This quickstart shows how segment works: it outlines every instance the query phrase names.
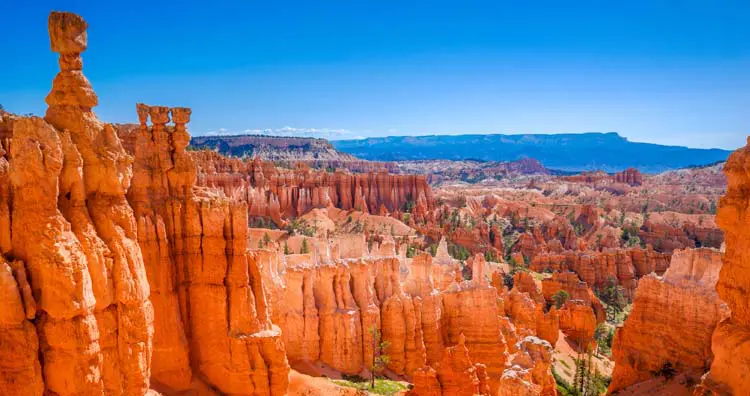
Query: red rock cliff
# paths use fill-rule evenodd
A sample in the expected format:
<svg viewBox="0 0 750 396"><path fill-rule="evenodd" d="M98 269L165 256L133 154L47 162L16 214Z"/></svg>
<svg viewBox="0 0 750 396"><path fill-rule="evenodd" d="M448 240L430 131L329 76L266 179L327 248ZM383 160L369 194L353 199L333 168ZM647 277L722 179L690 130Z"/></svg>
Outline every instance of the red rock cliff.
<svg viewBox="0 0 750 396"><path fill-rule="evenodd" d="M184 150L189 140L185 125L189 121L190 109L137 106L141 125L125 138L126 151L117 133L122 128L100 122L92 111L98 100L82 71L81 53L86 49L86 21L74 14L53 12L48 20L52 49L60 54L60 69L46 100L49 106L45 118L0 115L0 271L0 297L5 308L0 315L0 393L31 395L144 395L153 387L170 394L189 390L203 394L280 395L286 393L289 370L279 329L272 325L257 257L246 250L248 216L246 202L225 197L222 191L194 188L196 176L195 166ZM171 113L175 126L167 125ZM146 126L149 115L154 127Z"/></svg>
<svg viewBox="0 0 750 396"><path fill-rule="evenodd" d="M572 271L579 275L580 279L593 288L602 288L609 285L610 280L614 280L624 288L629 299L631 299L636 286L636 279L653 272L660 274L666 270L669 264L669 255L656 252L650 249L630 248L632 249L607 249L603 252L597 251L566 251L560 254L546 253L536 255L530 264L530 268L537 272L551 271L558 272Z"/></svg>
<svg viewBox="0 0 750 396"><path fill-rule="evenodd" d="M408 206L413 207L412 212L417 218L423 218L433 207L432 193L424 175L393 175L384 171L375 173L353 174L341 171L331 173L321 170L312 170L302 165L294 169L277 168L273 163L258 160L244 161L234 158L227 158L210 151L190 152L197 166L199 185L224 189L225 193L243 196L248 203L250 215L271 217L278 224L282 224L282 218L289 218L301 215L313 208L319 208L331 205L344 210L354 209L373 214L390 213L403 210Z"/></svg>
<svg viewBox="0 0 750 396"><path fill-rule="evenodd" d="M712 350L714 357L710 372L702 384L716 394L744 394L750 387L750 302L750 233L747 229L750 225L750 215L747 210L750 206L750 142L747 146L736 151L730 156L724 167L724 172L727 176L728 188L726 195L721 199L717 215L717 222L724 232L726 245L723 263L716 289L720 297L728 306L732 315L718 324L712 338Z"/></svg>
<svg viewBox="0 0 750 396"><path fill-rule="evenodd" d="M615 366L609 391L614 392L639 382L650 379L668 363L679 373L690 372L696 380L704 373L712 361L711 336L717 324L726 314L726 308L714 289L722 266L721 253L710 248L678 250L672 256L671 265L662 278L655 275L646 276L640 280L636 292L632 310L623 326L617 330L612 349Z"/></svg>
<svg viewBox="0 0 750 396"><path fill-rule="evenodd" d="M112 125L100 123L91 109L97 104L97 98L82 71L81 54L87 47L86 23L81 17L68 13L53 12L48 19L52 51L60 54L60 71L46 100L49 106L45 118L3 116L1 129L12 132L3 140L0 158L0 253L11 262L1 259L2 279L0 289L4 308L0 317L0 387L3 393L25 395L144 394L148 391L152 350L153 314L143 257L137 243L136 220L124 194L130 185L132 157L123 149Z"/></svg>
<svg viewBox="0 0 750 396"><path fill-rule="evenodd" d="M140 124L133 149L135 158L133 182L127 197L134 209L138 227L138 241L143 252L156 315L152 377L156 387L169 393L195 388L210 387L229 394L258 395L280 395L286 391L289 369L279 328L271 324L270 311L262 279L259 258L247 251L248 208L246 202L225 196L222 191L194 187L196 179L196 166L185 150L189 140L186 128L191 112L185 108L171 108L138 104L137 109ZM174 126L168 125L171 115ZM153 126L147 126L149 117Z"/></svg>
<svg viewBox="0 0 750 396"><path fill-rule="evenodd" d="M632 186L640 186L643 182L643 177L641 173L637 169L633 168L628 168L621 172L615 173L614 178L616 182L628 184Z"/></svg>

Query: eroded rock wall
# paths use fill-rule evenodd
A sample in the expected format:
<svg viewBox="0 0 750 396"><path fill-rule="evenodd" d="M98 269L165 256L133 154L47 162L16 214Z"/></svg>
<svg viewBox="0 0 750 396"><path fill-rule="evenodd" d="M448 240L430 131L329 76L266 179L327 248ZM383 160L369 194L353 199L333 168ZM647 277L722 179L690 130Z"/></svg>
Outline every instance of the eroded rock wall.
<svg viewBox="0 0 750 396"><path fill-rule="evenodd" d="M148 391L152 350L153 314L143 257L137 243L136 221L124 195L130 183L132 157L123 149L112 125L101 123L92 111L98 100L82 71L81 54L87 47L86 22L76 14L52 12L48 24L52 50L60 54L60 71L46 100L48 107L45 118L3 116L2 123L6 132L0 163L0 251L7 260L1 260L3 301L9 309L3 311L0 333L4 362L0 367L1 390L16 394L144 394Z"/></svg>
<svg viewBox="0 0 750 396"><path fill-rule="evenodd" d="M722 267L716 287L719 297L728 305L732 315L719 323L713 335L711 348L714 358L710 371L702 384L716 394L726 395L731 394L741 394L750 389L750 306L750 240L748 208L750 207L750 175L747 171L750 167L750 144L734 152L727 161L724 168L728 183L727 193L721 199L717 215L717 223L724 232L726 247Z"/></svg>
<svg viewBox="0 0 750 396"><path fill-rule="evenodd" d="M168 392L178 392L201 386L208 386L230 394L264 395L285 393L288 381L287 376L289 369L279 328L271 323L270 309L262 279L260 257L247 251L248 207L246 201L227 196L221 191L195 187L196 167L185 149L190 139L185 127L190 118L190 109L140 105L137 108L140 125L133 149L135 158L133 184L128 192L128 198L135 211L138 227L138 240L143 252L153 294L152 300L156 313L153 366L153 379L158 388ZM171 116L174 125L168 125Z"/></svg>
<svg viewBox="0 0 750 396"><path fill-rule="evenodd" d="M713 358L711 351L711 338L717 324L727 313L727 309L716 293L715 288L722 265L721 253L711 248L675 250L669 268L662 278L652 274L642 278L636 291L632 310L623 326L617 329L612 349L615 366L609 391L613 392L650 379L666 365L671 365L678 373L689 372L697 379L707 370Z"/></svg>
<svg viewBox="0 0 750 396"><path fill-rule="evenodd" d="M433 278L437 264L429 254L417 255L407 263L408 273L404 279L400 274L403 259L395 256L377 257L364 256L358 259L338 259L319 253L328 251L327 244L335 243L335 236L332 241L316 240L312 254L303 255L280 255L279 275L264 272L266 278L279 277L284 285L270 292L280 294L269 299L276 302L272 310L273 320L281 326L290 364L322 363L345 374L359 374L368 370L373 353L370 329L379 328L384 340L388 341L389 371L414 380L416 394L495 394L490 389L497 389L506 370L509 359L518 352L517 340L527 336L535 336L539 328L555 342L558 332L555 313L544 314L542 305L532 301L528 327L520 334L503 309L503 301L485 275L486 266L481 255L473 257L473 280L452 283L442 291L435 286ZM525 361L529 373L535 369L536 358ZM548 365L541 370L547 381L551 376ZM539 389L547 387L541 383L533 386ZM530 384L537 380L527 376ZM537 379L544 376L537 371Z"/></svg>
<svg viewBox="0 0 750 396"><path fill-rule="evenodd" d="M399 279L399 260L395 257L345 259L317 262L318 258L310 255L299 262L293 254L288 261L282 276L284 287L273 312L274 321L280 324L284 332L284 341L289 345L287 353L290 362L321 362L338 371L349 374L357 374L369 368L372 357L372 329L380 329L383 338L389 341L388 353L390 360L388 368L398 375L409 375L426 364L427 355L424 333L433 346L443 348L438 319L442 309L431 295L411 296L403 292ZM427 324L422 322L423 315L427 317Z"/></svg>
<svg viewBox="0 0 750 396"><path fill-rule="evenodd" d="M328 172L321 170L312 170L302 164L294 169L277 168L273 163L259 160L245 161L235 158L227 158L209 150L190 153L197 166L199 185L223 189L229 195L239 191L249 205L250 215L271 217L279 226L285 219L299 216L313 208L321 208L331 205L344 210L353 209L373 214L381 214L402 211L409 205L415 218L423 218L433 207L432 193L424 175L393 175L386 171L355 174L342 171Z"/></svg>
<svg viewBox="0 0 750 396"><path fill-rule="evenodd" d="M650 249L633 248L631 249L607 249L603 251L566 251L562 253L544 253L536 255L530 264L530 268L538 273L547 271L558 272L572 271L591 288L605 288L613 281L622 286L628 299L632 299L636 286L638 278L653 272L661 274L668 268L670 255L656 252Z"/></svg>

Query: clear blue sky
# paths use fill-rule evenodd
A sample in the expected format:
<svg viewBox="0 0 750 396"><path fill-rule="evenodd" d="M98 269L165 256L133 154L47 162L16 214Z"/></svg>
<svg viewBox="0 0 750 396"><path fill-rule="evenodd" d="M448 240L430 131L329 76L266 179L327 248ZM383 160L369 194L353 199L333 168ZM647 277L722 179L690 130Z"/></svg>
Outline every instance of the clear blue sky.
<svg viewBox="0 0 750 396"><path fill-rule="evenodd" d="M84 71L101 99L96 111L104 121L135 122L134 102L193 107L192 135L223 129L233 132L255 129L290 127L297 132L312 128L340 137L424 134L494 133L537 133L615 131L632 140L697 147L739 148L750 133L750 1L532 1L309 1L188 2L130 1L2 1L0 103L12 112L44 114L44 101L58 67L55 54L50 53L46 22L50 9L80 12L89 23L89 49L84 55Z"/></svg>

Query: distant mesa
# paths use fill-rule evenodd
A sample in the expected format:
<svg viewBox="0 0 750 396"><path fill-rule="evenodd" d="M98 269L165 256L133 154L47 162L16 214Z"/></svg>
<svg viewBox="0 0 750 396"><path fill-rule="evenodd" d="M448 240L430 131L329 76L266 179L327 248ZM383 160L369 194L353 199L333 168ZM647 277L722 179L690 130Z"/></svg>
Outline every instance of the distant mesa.
<svg viewBox="0 0 750 396"><path fill-rule="evenodd" d="M265 160L288 160L292 159L301 160L356 160L353 155L337 151L330 142L324 139L304 137L290 137L259 135L235 135L233 136L196 136L191 139L191 146L198 149L210 149L215 150L222 154L240 157L253 157L258 156Z"/></svg>
<svg viewBox="0 0 750 396"><path fill-rule="evenodd" d="M426 160L461 160L474 159L488 161L513 161L525 158L535 158L548 168L566 171L602 170L608 172L619 172L632 167L644 173L657 173L669 170L712 163L726 160L731 151L719 149L701 149L645 143L631 142L614 132L606 133L591 132L578 134L468 135L397 136L337 141L332 142L335 148L363 159L383 161Z"/></svg>
<svg viewBox="0 0 750 396"><path fill-rule="evenodd" d="M301 162L313 168L333 170L338 169L344 169L354 172L366 172L386 170L395 174L398 170L394 163L361 160L350 154L336 150L329 141L319 138L258 135L235 135L233 136L196 136L191 139L190 148L195 149L205 149L212 150L224 155L242 158L257 158L267 161L272 161L281 166L292 167Z"/></svg>

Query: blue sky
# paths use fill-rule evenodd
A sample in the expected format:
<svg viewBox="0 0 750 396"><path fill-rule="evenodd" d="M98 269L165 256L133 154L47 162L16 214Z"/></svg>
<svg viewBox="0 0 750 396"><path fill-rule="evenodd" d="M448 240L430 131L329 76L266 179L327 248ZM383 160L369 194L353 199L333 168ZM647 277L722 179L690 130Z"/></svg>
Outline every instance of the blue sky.
<svg viewBox="0 0 750 396"><path fill-rule="evenodd" d="M55 54L50 52L46 26L47 13L52 9L79 12L89 23L89 49L84 55L84 70L99 96L98 116L109 122L135 122L135 102L192 107L191 134L267 130L277 133L321 135L336 138L391 135L480 133L544 133L615 131L631 140L696 147L736 148L745 144L750 127L750 1L450 1L318 1L181 2L21 1L2 0L3 73L0 77L0 103L10 112L44 114L44 100L58 67Z"/></svg>

